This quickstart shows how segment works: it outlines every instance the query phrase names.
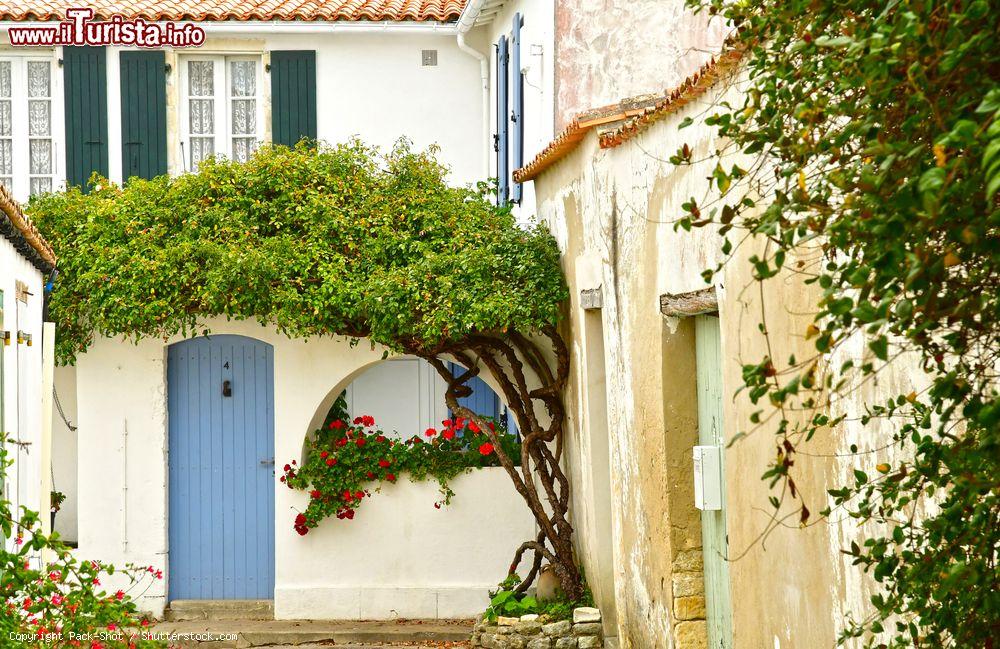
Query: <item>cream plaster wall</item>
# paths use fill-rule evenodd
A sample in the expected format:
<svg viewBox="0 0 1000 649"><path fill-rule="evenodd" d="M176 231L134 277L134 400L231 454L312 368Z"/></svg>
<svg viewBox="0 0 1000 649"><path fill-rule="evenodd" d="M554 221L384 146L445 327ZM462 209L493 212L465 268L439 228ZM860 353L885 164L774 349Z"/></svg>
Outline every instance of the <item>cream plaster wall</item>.
<svg viewBox="0 0 1000 649"><path fill-rule="evenodd" d="M332 520L302 538L291 529L291 520L308 498L275 481L276 616L283 618L469 617L484 609L488 589L504 576L513 549L536 533L533 518L504 473L489 468L460 477L453 483L457 495L452 506L436 510L432 504L440 498L434 484L388 486L365 506L349 524ZM176 338L135 343L103 338L77 360L76 377L79 429L79 529L80 555L121 565L129 562L162 568L167 576L141 598L141 606L157 615L163 612L169 578L168 538L166 349ZM337 394L367 368L382 360L383 350L364 343L353 347L343 338L293 340L252 322L207 321L212 332L246 335L274 345L275 414L275 454L277 466L301 456L305 435L317 426Z"/></svg>
<svg viewBox="0 0 1000 649"><path fill-rule="evenodd" d="M720 239L712 230L676 231L673 222L683 214L680 203L707 192L708 162L680 171L666 161L684 142L692 145L696 161L721 146L712 129L696 125L677 131L681 119L699 114L724 95L739 102L733 91L721 86L620 147L601 151L592 132L575 151L535 180L540 212L559 242L572 295L566 323L576 374L568 395L569 420L567 458L574 486L574 522L579 540L598 532L593 520L594 494L587 492L594 452L586 436L594 404L586 404L588 331L579 302L580 290L601 287L612 488L613 537L618 631L621 647L698 647L704 644L704 622L693 620L676 599L703 593L703 586L690 573L700 571L700 515L693 505L690 448L697 438L693 329L690 322L661 316L657 296L704 288L701 271L721 260ZM794 475L803 499L813 513L812 526L771 525L770 491L760 477L775 456L775 441L769 430L756 431L726 451L727 513L735 645L738 649L832 647L848 613L865 614L868 583L841 551L857 531L840 517L820 521L818 512L828 504L826 489L838 484L860 460L866 464L881 460L828 457L863 438L873 447L873 432L851 427L831 431L808 442L808 455L797 455ZM741 392L741 364L759 361L767 347L756 325L765 312L774 356L781 362L793 353L804 359L813 344L803 336L818 296L798 279L785 275L765 284L762 294L752 278L747 258L761 246L752 240L737 252L716 282L722 323L724 416L727 439L749 427L749 415L756 409ZM911 374L900 368L866 396L887 388L907 392ZM590 540L578 541L588 576L598 573ZM836 407L857 413L863 392Z"/></svg>

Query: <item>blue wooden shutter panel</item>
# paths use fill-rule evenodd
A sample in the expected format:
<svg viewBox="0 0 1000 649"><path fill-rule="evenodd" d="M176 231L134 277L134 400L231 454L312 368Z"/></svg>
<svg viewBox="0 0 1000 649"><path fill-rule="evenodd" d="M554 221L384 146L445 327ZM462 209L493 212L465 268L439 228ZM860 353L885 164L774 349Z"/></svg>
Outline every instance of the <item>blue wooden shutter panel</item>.
<svg viewBox="0 0 1000 649"><path fill-rule="evenodd" d="M66 173L68 186L80 186L88 192L87 181L94 170L107 177L108 173L108 149L106 51L104 47L63 47L66 142Z"/></svg>
<svg viewBox="0 0 1000 649"><path fill-rule="evenodd" d="M288 51L272 51L270 57L272 120L272 143L293 146L304 138L314 141L317 137L317 111L316 58L315 51L307 50L292 50Z"/></svg>
<svg viewBox="0 0 1000 649"><path fill-rule="evenodd" d="M511 73L512 93L511 122L513 127L512 142L512 153L511 174L524 165L523 147L524 143L524 122L523 118L524 100L524 81L521 63L521 28L523 24L523 18L520 13L516 13L513 19L513 24L511 42ZM522 184L514 182L512 177L511 181L512 193L512 201L520 203L522 196Z"/></svg>
<svg viewBox="0 0 1000 649"><path fill-rule="evenodd" d="M149 179L167 173L166 98L166 72L165 53L161 51L131 51L120 53L122 176L123 182L134 176Z"/></svg>
<svg viewBox="0 0 1000 649"><path fill-rule="evenodd" d="M505 36L501 36L497 44L497 126L498 132L497 155L498 204L508 202L509 195L508 116L507 112L508 102L508 43Z"/></svg>

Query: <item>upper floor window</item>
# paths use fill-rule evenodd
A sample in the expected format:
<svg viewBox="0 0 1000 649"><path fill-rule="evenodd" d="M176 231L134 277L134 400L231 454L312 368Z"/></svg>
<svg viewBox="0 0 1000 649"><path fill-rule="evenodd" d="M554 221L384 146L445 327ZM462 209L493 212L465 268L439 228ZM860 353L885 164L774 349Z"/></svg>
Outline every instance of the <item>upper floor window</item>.
<svg viewBox="0 0 1000 649"><path fill-rule="evenodd" d="M213 155L221 155L237 161L246 161L258 146L263 131L260 93L262 68L260 57L232 56L197 56L182 60L181 84L183 95L181 106L181 121L187 168L193 171L201 161Z"/></svg>
<svg viewBox="0 0 1000 649"><path fill-rule="evenodd" d="M53 72L51 59L34 59L26 57L0 58L0 182L16 196L33 195L52 191L54 182L53 104L52 100Z"/></svg>

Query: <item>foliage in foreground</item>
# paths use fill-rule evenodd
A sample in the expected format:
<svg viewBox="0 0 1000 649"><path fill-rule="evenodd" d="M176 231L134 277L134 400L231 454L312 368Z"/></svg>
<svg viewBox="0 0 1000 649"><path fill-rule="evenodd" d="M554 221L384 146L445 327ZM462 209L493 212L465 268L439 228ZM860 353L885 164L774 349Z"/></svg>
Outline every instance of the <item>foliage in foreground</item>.
<svg viewBox="0 0 1000 649"><path fill-rule="evenodd" d="M39 647L136 648L164 647L166 643L152 640L145 632L150 622L136 610L133 597L142 593L152 580L163 578L155 569L132 566L118 571L111 565L78 560L56 534L46 536L42 532L38 514L24 508L15 516L10 500L0 499L0 525L5 541L0 546L0 591L5 602L0 609L0 636L3 646ZM117 574L127 574L130 587L109 594L101 586L101 577ZM10 466L5 444L0 444L0 475Z"/></svg>
<svg viewBox="0 0 1000 649"><path fill-rule="evenodd" d="M383 482L394 483L404 474L417 482L433 478L439 483L442 499L433 505L437 508L449 504L454 493L448 484L453 478L472 469L500 465L494 447L476 423L460 417L443 421L441 429L429 428L421 435L398 440L377 428L374 418L366 415L355 417L351 424L342 394L333 409L336 413L328 424L314 433L308 442L305 458L301 466L294 460L284 466L281 481L291 488L309 492L310 499L305 510L296 515L293 527L301 536L331 515L340 520L352 520L361 503L373 494ZM508 455L515 457L520 456L520 441L490 420L490 429L495 432Z"/></svg>
<svg viewBox="0 0 1000 649"><path fill-rule="evenodd" d="M34 199L28 212L59 253L60 277L50 303L50 315L59 328L58 359L69 363L99 335L139 338L197 333L205 317L217 315L272 324L291 336L339 334L357 338L366 337L397 350L404 344L428 349L474 332L535 331L558 320L558 304L566 295L554 239L540 229L528 231L516 227L508 208L495 206L486 192L448 186L445 170L430 153L415 153L403 142L387 155L357 142L333 147L264 147L245 163L209 159L194 174L132 181L123 189L99 179L89 195L75 189Z"/></svg>
<svg viewBox="0 0 1000 649"><path fill-rule="evenodd" d="M830 491L834 509L847 512L872 533L844 550L878 582L872 612L843 631L842 642L860 636L869 647L990 647L1000 635L1000 404L997 369L1000 358L1000 133L1000 14L985 0L886 2L879 0L792 0L732 3L725 0L689 0L692 5L723 16L736 27L735 44L746 49L745 70L749 76L743 103L720 106L705 120L729 140L712 175L719 194L709 202L689 201L681 227L721 226L726 254L748 233L767 241L767 252L752 258L757 279L763 282L781 273L796 273L822 295L814 321L802 335L815 341L815 355L808 358L764 358L743 368L746 387L753 402L778 406L776 419L759 412L750 423L777 433L777 460L764 476L784 494L772 499L776 508L796 493L792 467L802 443L853 416L871 433L868 443L853 449L862 458L877 458L874 471L855 470L853 481ZM912 386L861 413L836 413L835 400L870 380L904 353L924 369ZM864 358L854 358L845 347L858 338L866 344ZM686 144L673 159L683 166L696 157ZM798 519L808 525L811 511L802 502ZM879 431L891 431L890 449Z"/></svg>

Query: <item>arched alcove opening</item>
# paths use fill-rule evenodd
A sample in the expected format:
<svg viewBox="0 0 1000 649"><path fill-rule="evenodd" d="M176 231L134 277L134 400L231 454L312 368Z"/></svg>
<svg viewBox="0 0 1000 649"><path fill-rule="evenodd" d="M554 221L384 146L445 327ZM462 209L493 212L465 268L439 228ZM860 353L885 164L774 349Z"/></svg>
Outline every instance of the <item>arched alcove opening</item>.
<svg viewBox="0 0 1000 649"><path fill-rule="evenodd" d="M318 429L329 425L334 419L367 415L374 418L377 426L389 436L403 440L423 433L426 429L440 427L443 420L454 417L445 400L446 382L426 360L408 355L387 358L364 365L334 385L318 405L304 439L302 457L304 461L307 445L305 441ZM482 376L468 381L473 394L459 400L460 404L504 426L510 434L518 434L515 421L503 399L491 385L490 377ZM449 363L454 376L461 374L465 369L456 363Z"/></svg>

